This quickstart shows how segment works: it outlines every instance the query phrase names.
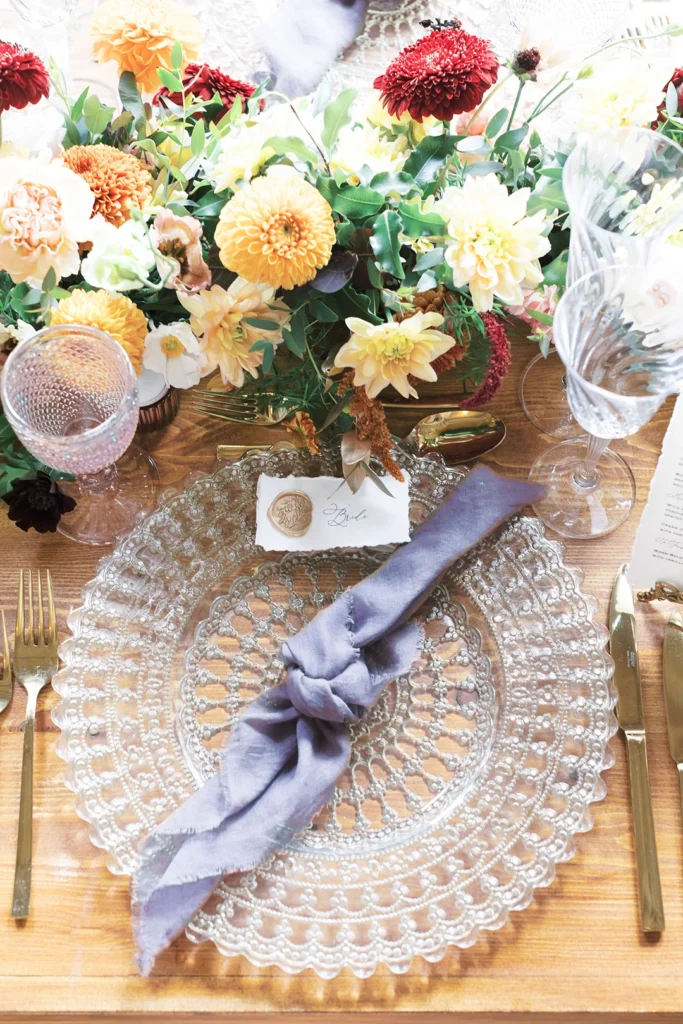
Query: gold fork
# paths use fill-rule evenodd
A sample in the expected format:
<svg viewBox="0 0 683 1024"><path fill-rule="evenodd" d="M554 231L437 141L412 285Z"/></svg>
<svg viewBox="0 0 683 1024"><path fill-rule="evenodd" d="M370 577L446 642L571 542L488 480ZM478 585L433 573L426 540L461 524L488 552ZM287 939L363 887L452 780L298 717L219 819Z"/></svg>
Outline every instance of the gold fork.
<svg viewBox="0 0 683 1024"><path fill-rule="evenodd" d="M12 695L12 684L13 678L8 637L6 627L5 616L4 611L0 611L0 615L2 620L3 644L3 666L2 675L0 675L0 713L6 709L10 702Z"/></svg>
<svg viewBox="0 0 683 1024"><path fill-rule="evenodd" d="M26 918L29 913L32 861L33 772L34 733L36 705L39 692L52 678L58 667L56 620L50 571L47 571L47 623L43 608L41 574L37 573L37 602L34 606L32 572L28 570L28 601L25 618L24 599L24 570L20 574L19 591L17 605L14 667L16 677L28 692L24 733L19 823L12 916L16 918Z"/></svg>
<svg viewBox="0 0 683 1024"><path fill-rule="evenodd" d="M189 401L194 410L233 422L244 422L263 426L279 424L289 413L286 408L269 404L264 411L254 395L242 395L204 390L194 390L189 392Z"/></svg>

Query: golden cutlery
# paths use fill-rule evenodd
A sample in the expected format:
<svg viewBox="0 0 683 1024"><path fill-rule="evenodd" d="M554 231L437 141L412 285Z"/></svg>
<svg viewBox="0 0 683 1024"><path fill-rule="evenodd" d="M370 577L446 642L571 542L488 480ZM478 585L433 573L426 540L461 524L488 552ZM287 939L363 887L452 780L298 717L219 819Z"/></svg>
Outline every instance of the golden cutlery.
<svg viewBox="0 0 683 1024"><path fill-rule="evenodd" d="M268 405L264 411L254 395L241 395L235 392L228 393L195 389L188 392L188 399L192 408L196 411L232 422L245 423L256 425L268 426L277 424L287 417L289 410L280 406Z"/></svg>
<svg viewBox="0 0 683 1024"><path fill-rule="evenodd" d="M13 680L12 666L10 656L10 652L4 611L0 611L0 615L2 620L3 649L2 673L0 676L0 713L6 709L10 702L12 696Z"/></svg>
<svg viewBox="0 0 683 1024"><path fill-rule="evenodd" d="M682 814L683 812L683 613L676 608L671 615L665 631L663 650L663 679L666 717L670 754L677 766L679 779Z"/></svg>
<svg viewBox="0 0 683 1024"><path fill-rule="evenodd" d="M29 912L32 864L33 770L35 719L37 699L42 688L50 682L58 667L56 619L50 571L46 574L47 590L47 618L43 606L41 575L37 572L37 603L33 599L33 573L28 570L28 600L25 610L25 576L21 570L17 606L14 662L15 676L28 692L24 732L19 824L12 914L13 918L26 918Z"/></svg>
<svg viewBox="0 0 683 1024"><path fill-rule="evenodd" d="M626 577L628 565L622 565L617 575L612 593L610 609L610 652L614 662L614 681L618 695L616 713L619 725L626 738L630 778L636 858L639 886L641 925L644 932L662 932L665 926L647 760L646 738L643 715L634 608L632 591Z"/></svg>
<svg viewBox="0 0 683 1024"><path fill-rule="evenodd" d="M216 450L216 457L219 461L241 457L249 452L257 452L287 450L297 450L300 446L291 441L283 440L272 443L242 444L218 444Z"/></svg>

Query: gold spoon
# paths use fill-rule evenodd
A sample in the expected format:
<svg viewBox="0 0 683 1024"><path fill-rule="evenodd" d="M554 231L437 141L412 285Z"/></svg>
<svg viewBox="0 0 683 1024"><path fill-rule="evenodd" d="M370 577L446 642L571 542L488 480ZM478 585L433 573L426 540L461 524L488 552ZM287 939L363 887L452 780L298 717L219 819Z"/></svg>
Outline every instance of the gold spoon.
<svg viewBox="0 0 683 1024"><path fill-rule="evenodd" d="M422 456L436 450L448 464L458 464L479 458L501 444L507 434L505 424L491 414L483 411L453 409L444 411L441 404L440 411L420 419L410 432L403 436L406 442ZM219 460L239 457L250 451L265 451L297 447L290 441L279 441L275 443L218 445L216 455ZM394 421L393 432L398 435L401 429ZM392 416L388 411L388 419L391 427Z"/></svg>

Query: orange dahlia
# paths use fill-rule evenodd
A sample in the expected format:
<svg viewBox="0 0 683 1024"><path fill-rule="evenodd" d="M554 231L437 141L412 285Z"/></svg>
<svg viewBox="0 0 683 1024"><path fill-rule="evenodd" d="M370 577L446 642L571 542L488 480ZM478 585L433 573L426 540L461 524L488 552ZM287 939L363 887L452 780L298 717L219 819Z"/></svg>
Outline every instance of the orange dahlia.
<svg viewBox="0 0 683 1024"><path fill-rule="evenodd" d="M104 290L90 291L76 289L70 293L69 297L61 299L56 308L51 311L50 326L62 324L78 324L96 328L111 336L121 345L128 355L137 374L141 371L146 337L148 333L147 319L144 314L127 296L110 293Z"/></svg>
<svg viewBox="0 0 683 1024"><path fill-rule="evenodd" d="M64 164L86 181L95 196L94 213L100 213L106 221L118 226L129 219L131 208L141 208L152 194L150 174L136 157L103 144L88 146L74 146L65 151L60 158Z"/></svg>
<svg viewBox="0 0 683 1024"><path fill-rule="evenodd" d="M222 209L215 235L222 264L248 281L265 283L275 288L291 289L312 280L318 270L328 263L336 236L330 205L311 184L297 177L278 177L266 176L254 180L245 188L237 192Z"/></svg>
<svg viewBox="0 0 683 1024"><path fill-rule="evenodd" d="M172 69L171 52L176 39L182 45L184 64L197 58L202 37L198 20L180 5L169 0L107 0L96 11L92 19L91 32L94 56L99 61L116 60L120 72L129 71L133 73L140 88L147 92L154 92L159 86L157 68Z"/></svg>

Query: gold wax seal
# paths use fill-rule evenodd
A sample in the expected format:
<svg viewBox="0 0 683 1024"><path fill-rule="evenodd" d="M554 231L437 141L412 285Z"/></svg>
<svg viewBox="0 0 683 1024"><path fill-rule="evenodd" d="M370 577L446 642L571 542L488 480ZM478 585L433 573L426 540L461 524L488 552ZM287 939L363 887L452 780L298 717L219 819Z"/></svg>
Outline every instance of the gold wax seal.
<svg viewBox="0 0 683 1024"><path fill-rule="evenodd" d="M311 524L313 507L309 496L303 492L295 490L283 492L276 496L269 508L267 514L270 521L278 531L287 536L294 537L304 536Z"/></svg>

